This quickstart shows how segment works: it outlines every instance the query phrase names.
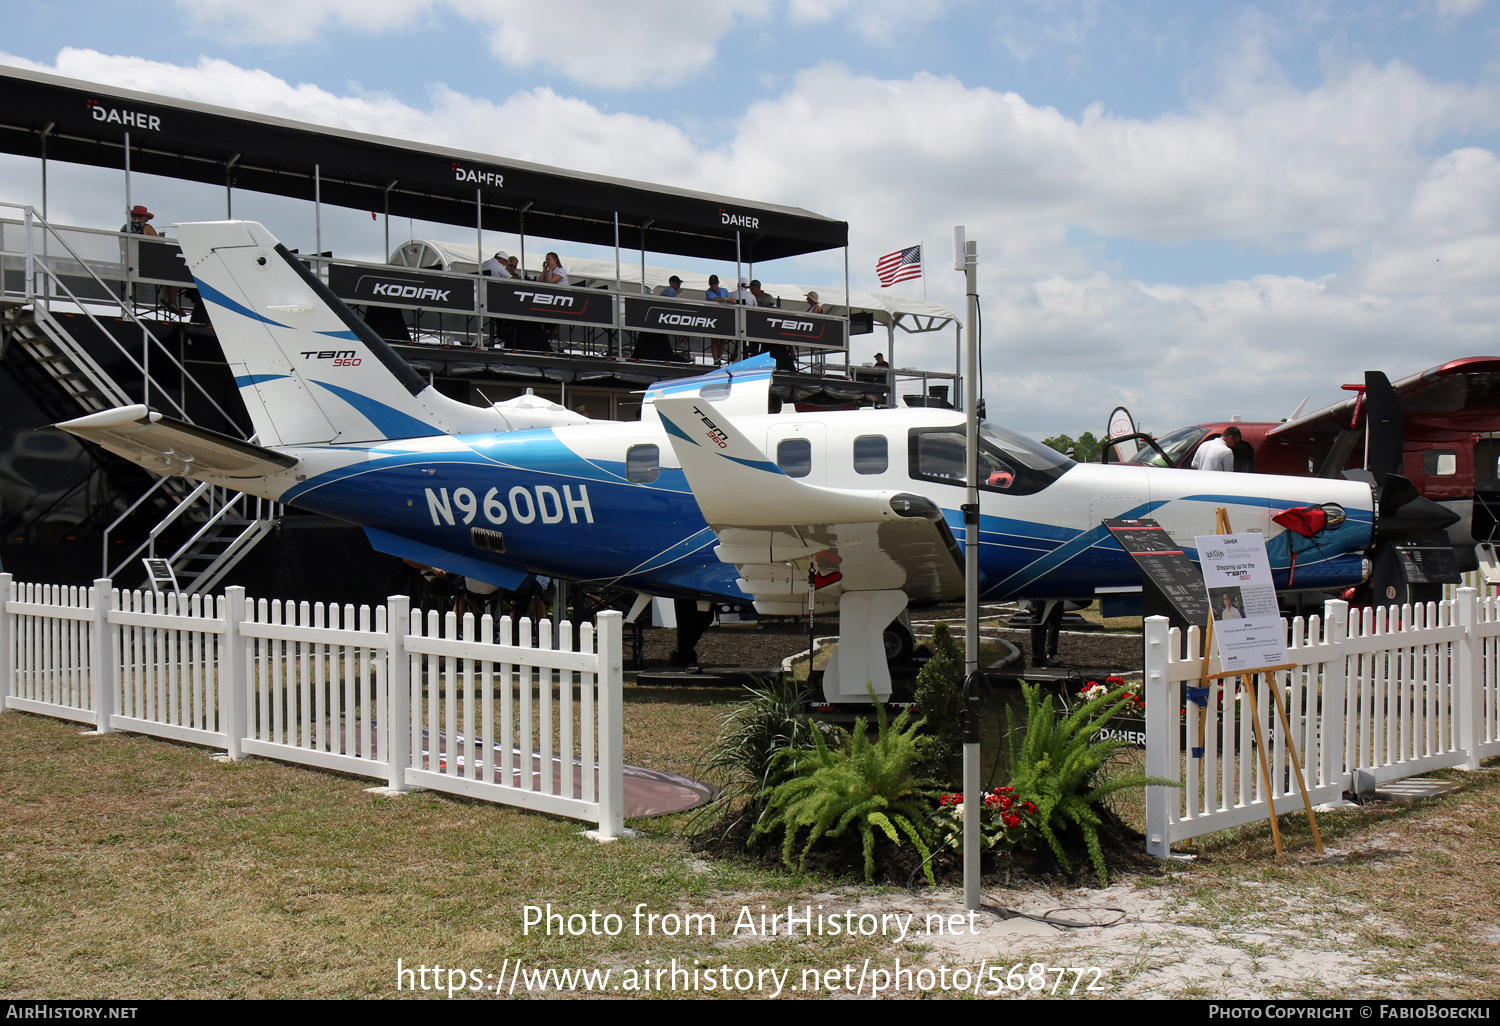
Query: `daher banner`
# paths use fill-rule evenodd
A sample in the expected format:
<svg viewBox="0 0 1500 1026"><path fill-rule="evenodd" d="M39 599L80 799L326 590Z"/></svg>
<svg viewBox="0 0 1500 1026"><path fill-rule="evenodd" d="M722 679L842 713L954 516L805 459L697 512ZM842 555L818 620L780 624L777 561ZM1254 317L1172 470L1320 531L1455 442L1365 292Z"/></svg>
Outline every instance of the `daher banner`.
<svg viewBox="0 0 1500 1026"><path fill-rule="evenodd" d="M615 323L611 293L600 290L570 288L517 280L486 281L486 309L489 314L507 317L525 317L557 322L572 322L611 326Z"/></svg>
<svg viewBox="0 0 1500 1026"><path fill-rule="evenodd" d="M472 313L475 309L475 293L473 280L408 269L385 269L334 264L329 267L329 287L340 299L361 303L375 303Z"/></svg>

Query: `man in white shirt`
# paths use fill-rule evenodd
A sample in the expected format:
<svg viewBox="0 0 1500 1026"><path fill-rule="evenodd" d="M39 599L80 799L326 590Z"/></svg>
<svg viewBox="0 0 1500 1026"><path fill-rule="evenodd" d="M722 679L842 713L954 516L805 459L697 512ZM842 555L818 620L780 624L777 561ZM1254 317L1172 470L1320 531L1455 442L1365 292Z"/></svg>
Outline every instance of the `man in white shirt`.
<svg viewBox="0 0 1500 1026"><path fill-rule="evenodd" d="M495 253L493 257L483 262L480 267L480 274L505 279L510 279L512 276L508 266L508 256L503 250Z"/></svg>
<svg viewBox="0 0 1500 1026"><path fill-rule="evenodd" d="M1194 455L1191 466L1195 470L1207 470L1227 472L1234 472L1234 448L1241 440L1241 432L1237 427L1231 426L1226 428L1219 438L1211 439L1200 446Z"/></svg>

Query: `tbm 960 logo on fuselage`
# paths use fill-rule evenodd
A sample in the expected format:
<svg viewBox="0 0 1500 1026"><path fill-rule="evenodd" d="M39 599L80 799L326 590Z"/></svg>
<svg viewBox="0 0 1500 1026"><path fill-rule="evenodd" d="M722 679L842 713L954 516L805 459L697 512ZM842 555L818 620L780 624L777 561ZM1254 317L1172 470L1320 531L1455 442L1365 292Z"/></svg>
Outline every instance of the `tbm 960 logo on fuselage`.
<svg viewBox="0 0 1500 1026"><path fill-rule="evenodd" d="M585 523L594 523L586 485L578 484L578 498L574 498L572 485L563 485L561 489L550 485L537 485L531 488L516 485L502 495L500 487L489 488L481 500L471 488L461 487L453 490L451 497L448 488L424 489L430 516L434 526L456 526L460 517L464 525L472 524L479 515L491 524L500 525L512 519L521 524L529 524L539 519L544 524L558 524L566 518L569 523L578 524L580 512Z"/></svg>

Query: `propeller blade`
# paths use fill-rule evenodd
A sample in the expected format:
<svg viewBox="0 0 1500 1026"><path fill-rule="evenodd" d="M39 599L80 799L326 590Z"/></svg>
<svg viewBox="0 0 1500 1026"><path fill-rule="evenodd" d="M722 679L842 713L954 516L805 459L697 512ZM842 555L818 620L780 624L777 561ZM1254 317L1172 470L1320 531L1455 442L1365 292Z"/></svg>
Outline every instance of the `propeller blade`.
<svg viewBox="0 0 1500 1026"><path fill-rule="evenodd" d="M1383 485L1388 474L1401 474L1404 443L1404 427L1400 402L1386 375L1378 371L1367 371L1365 375L1365 399L1367 443L1366 468L1373 474L1378 488Z"/></svg>

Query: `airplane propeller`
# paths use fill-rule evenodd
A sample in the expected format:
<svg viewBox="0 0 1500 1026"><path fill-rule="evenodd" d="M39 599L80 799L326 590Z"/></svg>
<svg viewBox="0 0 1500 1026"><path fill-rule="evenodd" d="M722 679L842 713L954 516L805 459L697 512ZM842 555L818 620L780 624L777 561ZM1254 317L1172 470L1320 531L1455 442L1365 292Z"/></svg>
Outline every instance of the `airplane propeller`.
<svg viewBox="0 0 1500 1026"><path fill-rule="evenodd" d="M1460 518L1456 512L1420 495L1415 485L1401 474L1404 449L1404 423L1400 401L1384 372L1366 371L1363 402L1366 420L1366 469L1372 481L1378 505L1374 544L1371 550L1372 570L1369 584L1371 601L1377 604L1401 604L1420 596L1419 601L1429 598L1433 587L1420 567L1424 551L1452 550L1442 532ZM1413 581L1413 570L1419 571Z"/></svg>

